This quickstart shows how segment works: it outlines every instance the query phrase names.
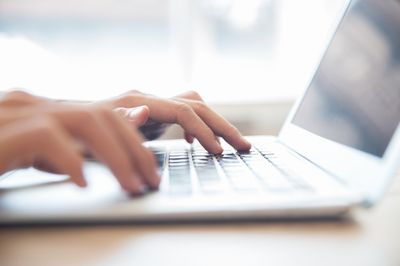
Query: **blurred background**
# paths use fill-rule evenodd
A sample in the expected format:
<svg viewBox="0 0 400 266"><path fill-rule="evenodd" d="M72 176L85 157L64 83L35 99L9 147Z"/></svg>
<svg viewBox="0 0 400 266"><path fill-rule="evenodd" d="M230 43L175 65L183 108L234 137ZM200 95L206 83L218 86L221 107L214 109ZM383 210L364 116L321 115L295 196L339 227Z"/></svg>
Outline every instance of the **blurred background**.
<svg viewBox="0 0 400 266"><path fill-rule="evenodd" d="M294 100L307 85L336 25L346 0L114 0L0 0L0 91L18 87L34 93L50 97L68 99L95 100L113 96L131 89L135 89L154 94L169 97L186 90L196 90L219 112L225 116L245 134L276 134ZM179 130L175 126L167 133L166 138L181 137Z"/></svg>

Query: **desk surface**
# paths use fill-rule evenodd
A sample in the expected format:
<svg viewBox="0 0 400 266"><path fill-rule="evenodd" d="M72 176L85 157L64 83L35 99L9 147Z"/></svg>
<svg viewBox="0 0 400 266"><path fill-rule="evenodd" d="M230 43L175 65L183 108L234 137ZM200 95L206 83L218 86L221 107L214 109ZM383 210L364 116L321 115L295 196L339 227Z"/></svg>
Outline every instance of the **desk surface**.
<svg viewBox="0 0 400 266"><path fill-rule="evenodd" d="M32 266L61 265L169 265L177 266L198 265L308 265L355 265L400 266L400 182L397 182L382 202L374 208L369 210L357 209L349 219L338 221L282 222L211 224L98 226L7 228L0 228L0 265L28 265Z"/></svg>

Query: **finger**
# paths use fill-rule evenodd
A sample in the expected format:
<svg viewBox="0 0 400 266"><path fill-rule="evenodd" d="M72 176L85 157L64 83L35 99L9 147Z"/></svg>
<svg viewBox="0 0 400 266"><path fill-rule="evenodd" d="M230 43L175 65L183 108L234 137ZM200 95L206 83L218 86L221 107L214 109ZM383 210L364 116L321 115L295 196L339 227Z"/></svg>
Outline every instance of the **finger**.
<svg viewBox="0 0 400 266"><path fill-rule="evenodd" d="M61 129L57 123L50 119L41 118L39 119L26 119L8 125L0 130L0 162L2 170L7 169L9 170L21 167L33 166L37 161L47 165L58 173L66 174L70 176L71 180L79 186L83 187L86 186L82 171L82 158L78 152L73 148L72 141L68 135ZM1 157L7 155L3 158Z"/></svg>
<svg viewBox="0 0 400 266"><path fill-rule="evenodd" d="M184 92L175 96L174 98L179 99L187 99L201 101L205 102L204 101L203 99L200 95L200 94L195 91L187 91L185 92Z"/></svg>
<svg viewBox="0 0 400 266"><path fill-rule="evenodd" d="M195 138L191 135L185 132L184 134L184 138L189 144L193 144ZM215 141L219 143L220 145L221 143L218 137L216 135L215 137Z"/></svg>
<svg viewBox="0 0 400 266"><path fill-rule="evenodd" d="M51 121L49 126L50 130L46 130L44 133L40 134L46 145L42 145L37 149L41 149L41 154L39 155L38 162L42 161L52 169L60 173L64 173L69 175L72 181L81 187L85 187L87 184L83 176L82 170L83 158L75 148L74 142L65 130L60 127L55 121Z"/></svg>
<svg viewBox="0 0 400 266"><path fill-rule="evenodd" d="M58 118L74 137L82 141L91 152L95 158L104 163L108 166L124 189L135 194L141 194L145 191L145 187L137 173L135 166L131 163L129 154L119 140L103 117L103 113L113 113L109 106L97 105L84 106L70 105L63 105L64 109L58 108L52 114Z"/></svg>
<svg viewBox="0 0 400 266"><path fill-rule="evenodd" d="M248 150L251 148L251 144L244 138L236 128L225 119L221 116L215 112L203 102L199 101L184 99L180 99L178 100L191 106L199 116L213 131L216 135L222 137L237 150Z"/></svg>
<svg viewBox="0 0 400 266"><path fill-rule="evenodd" d="M194 137L191 135L185 132L184 135L185 140L190 144L192 144L194 141Z"/></svg>
<svg viewBox="0 0 400 266"><path fill-rule="evenodd" d="M129 192L136 194L142 194L144 191L144 187L134 167L131 163L129 154L118 140L118 136L115 135L99 112L104 113L112 113L109 109L96 107L98 109L88 110L83 110L67 117L68 121L67 121L69 129L77 136L84 141L97 159L105 163L113 173L122 187Z"/></svg>
<svg viewBox="0 0 400 266"><path fill-rule="evenodd" d="M135 127L137 128L142 126L143 125L147 122L149 118L150 112L149 108L146 106L137 106L139 107L127 108L122 107L116 108L113 110L115 111L125 118Z"/></svg>
<svg viewBox="0 0 400 266"><path fill-rule="evenodd" d="M183 99L188 99L200 101L203 101L203 99L200 95L200 94L195 91L187 91L185 92L184 92L175 96L174 98L178 100ZM191 144L194 142L194 137L185 132L184 135L186 141ZM219 143L220 143L219 139L216 135L215 137L216 141Z"/></svg>
<svg viewBox="0 0 400 266"><path fill-rule="evenodd" d="M43 171L56 174L61 174L55 167L47 162L43 161L34 161L32 166L37 169L41 171Z"/></svg>
<svg viewBox="0 0 400 266"><path fill-rule="evenodd" d="M179 104L175 106L176 112L175 122L181 125L187 134L192 136L197 139L203 145L205 149L212 153L216 154L220 154L223 150L220 144L215 140L215 136L211 129L208 126L193 110L189 105L183 104Z"/></svg>
<svg viewBox="0 0 400 266"><path fill-rule="evenodd" d="M156 121L166 123L178 123L189 134L193 136L210 152L215 154L219 154L223 152L221 145L215 140L215 136L211 129L208 126L194 111L191 106L171 99L164 99L149 95L137 95L131 99L130 104L135 105L141 104L148 106L150 110L150 118Z"/></svg>
<svg viewBox="0 0 400 266"><path fill-rule="evenodd" d="M229 143L235 148L239 150L248 150L251 148L251 144L247 140L241 136L240 132L235 128L226 120L224 118L213 111L207 106L198 102L204 102L201 96L195 91L188 91L183 93L176 96L176 99L191 105L195 110L199 115L202 119L206 119L205 121L218 136L223 136L225 140ZM198 112L205 109L205 115L202 114L204 112L198 113ZM225 132L225 136L219 133L220 131ZM211 121L211 125L208 123ZM217 129L222 128L219 130Z"/></svg>
<svg viewBox="0 0 400 266"><path fill-rule="evenodd" d="M136 131L129 127L127 123L122 119L112 113L108 113L107 118L110 128L114 129L116 135L118 135L122 145L130 155L131 163L135 165L140 177L142 178L142 181L149 185L152 189L158 188L160 182L160 178L157 172L157 166L153 154L142 145L143 139Z"/></svg>

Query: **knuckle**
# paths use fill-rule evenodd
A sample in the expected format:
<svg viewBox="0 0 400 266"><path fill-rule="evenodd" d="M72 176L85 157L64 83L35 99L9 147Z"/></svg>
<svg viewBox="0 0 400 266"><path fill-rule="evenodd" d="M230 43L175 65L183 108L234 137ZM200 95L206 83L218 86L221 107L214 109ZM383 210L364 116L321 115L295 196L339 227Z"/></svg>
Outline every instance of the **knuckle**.
<svg viewBox="0 0 400 266"><path fill-rule="evenodd" d="M177 103L176 105L176 109L178 113L178 114L182 113L186 114L192 112L192 108L189 104L183 103Z"/></svg>
<svg viewBox="0 0 400 266"><path fill-rule="evenodd" d="M176 103L175 117L175 121L179 124L182 124L184 120L193 115L193 111L191 106L185 103L181 103L180 102Z"/></svg>
<svg viewBox="0 0 400 266"><path fill-rule="evenodd" d="M210 109L208 105L203 102L199 101L194 102L196 103L192 103L194 104L194 108L198 111L202 112L204 111L208 111Z"/></svg>
<svg viewBox="0 0 400 266"><path fill-rule="evenodd" d="M6 93L2 98L3 98L3 101L12 102L23 103L27 103L32 102L35 98L34 96L20 89L15 89L11 91Z"/></svg>
<svg viewBox="0 0 400 266"><path fill-rule="evenodd" d="M26 92L21 89L17 88L14 89L6 94L8 97L13 98L17 98L28 97L32 96L30 94Z"/></svg>
<svg viewBox="0 0 400 266"><path fill-rule="evenodd" d="M187 94L195 98L201 98L200 94L196 91L194 90L191 90L187 91Z"/></svg>
<svg viewBox="0 0 400 266"><path fill-rule="evenodd" d="M133 90L129 90L127 93L128 95L133 94L133 95L138 94L143 94L141 91L134 89Z"/></svg>

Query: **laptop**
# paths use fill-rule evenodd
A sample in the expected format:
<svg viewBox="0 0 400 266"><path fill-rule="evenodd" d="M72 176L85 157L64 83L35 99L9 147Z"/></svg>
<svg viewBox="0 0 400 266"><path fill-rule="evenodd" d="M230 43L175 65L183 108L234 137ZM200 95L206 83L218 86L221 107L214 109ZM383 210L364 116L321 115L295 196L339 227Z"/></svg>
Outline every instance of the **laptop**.
<svg viewBox="0 0 400 266"><path fill-rule="evenodd" d="M224 142L225 152L219 157L208 153L197 143L190 145L181 140L154 141L145 143L156 155L162 180L160 189L141 197L133 198L124 193L107 168L96 162L86 162L84 168L89 185L85 190L66 181L66 176L48 174L32 169L17 170L3 175L0 180L0 224L46 223L151 222L289 218L339 217L359 206L373 206L384 194L397 173L400 159L400 0L360 0L347 2L335 32L308 87L294 106L278 137L266 136L248 136L254 147L248 152L237 152Z"/></svg>

